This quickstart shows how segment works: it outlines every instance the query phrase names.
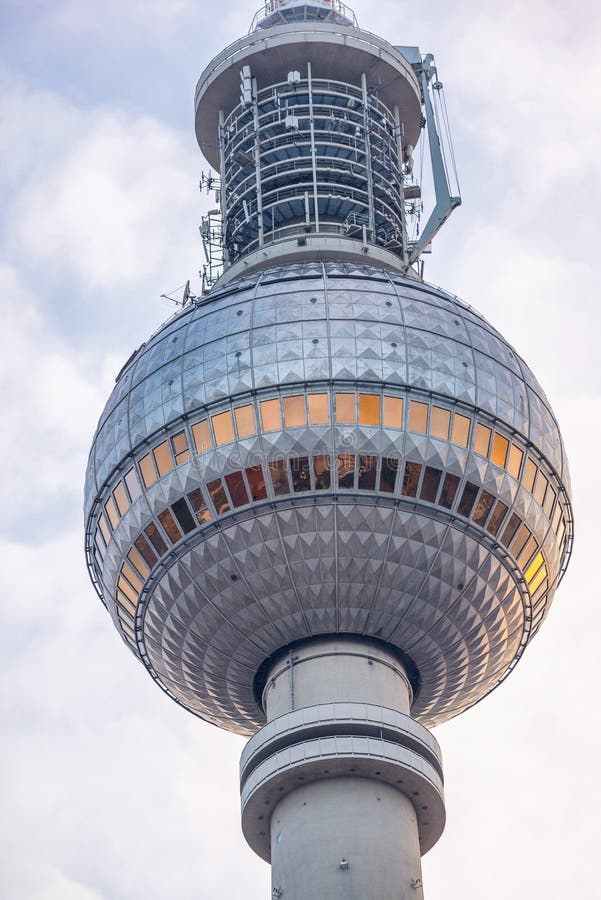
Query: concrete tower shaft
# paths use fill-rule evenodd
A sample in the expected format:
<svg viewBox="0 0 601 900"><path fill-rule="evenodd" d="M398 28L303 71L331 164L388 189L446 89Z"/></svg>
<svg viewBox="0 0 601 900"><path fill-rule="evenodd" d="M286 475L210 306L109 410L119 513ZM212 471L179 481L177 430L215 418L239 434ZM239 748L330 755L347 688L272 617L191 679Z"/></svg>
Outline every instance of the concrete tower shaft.
<svg viewBox="0 0 601 900"><path fill-rule="evenodd" d="M421 855L435 843L443 830L445 818L440 751L431 733L411 719L412 688L399 655L379 643L351 637L316 638L279 654L268 669L263 698L268 722L248 743L241 760L242 827L250 846L272 866L273 895L297 899L319 896L334 900L369 898L395 900L421 896Z"/></svg>

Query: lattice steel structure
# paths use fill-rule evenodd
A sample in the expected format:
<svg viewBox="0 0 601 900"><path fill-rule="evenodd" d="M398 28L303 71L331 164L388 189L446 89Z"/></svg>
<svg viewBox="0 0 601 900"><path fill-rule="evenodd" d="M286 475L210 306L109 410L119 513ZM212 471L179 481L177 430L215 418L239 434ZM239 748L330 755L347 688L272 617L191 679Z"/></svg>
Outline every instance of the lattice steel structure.
<svg viewBox="0 0 601 900"><path fill-rule="evenodd" d="M440 750L427 728L459 714L505 679L540 626L570 556L572 533L569 476L561 436L548 400L524 361L476 311L420 278L419 256L459 200L452 192L431 96L441 88L432 59L413 48L397 48L359 28L343 3L272 0L255 19L250 33L219 55L202 74L196 93L196 133L205 156L219 173L220 222L204 240L219 244L221 275L208 267L207 294L184 307L140 348L121 371L94 438L85 485L86 551L92 580L126 643L170 697L210 723L251 737L241 762L243 830L253 849L273 865L273 896L302 900L308 896L402 898L422 895L420 857L443 833L444 811ZM413 177L412 155L426 122L437 202L421 235L410 236L409 211L421 192Z"/></svg>

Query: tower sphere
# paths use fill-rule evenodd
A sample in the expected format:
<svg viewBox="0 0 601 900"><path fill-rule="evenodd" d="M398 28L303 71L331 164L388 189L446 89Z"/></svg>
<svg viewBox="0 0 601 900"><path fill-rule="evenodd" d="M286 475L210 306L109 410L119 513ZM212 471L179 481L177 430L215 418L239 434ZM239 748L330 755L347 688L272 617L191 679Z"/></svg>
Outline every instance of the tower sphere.
<svg viewBox="0 0 601 900"><path fill-rule="evenodd" d="M452 295L399 272L359 263L298 261L240 276L183 308L141 346L123 368L98 425L89 460L85 493L86 549L91 576L122 637L165 691L195 714L226 729L250 735L265 721L261 698L267 667L281 650L320 635L359 635L395 650L403 660L413 691L412 717L427 726L444 721L477 702L508 674L543 621L570 552L572 528L568 467L558 426L546 396L524 361L483 317Z"/></svg>

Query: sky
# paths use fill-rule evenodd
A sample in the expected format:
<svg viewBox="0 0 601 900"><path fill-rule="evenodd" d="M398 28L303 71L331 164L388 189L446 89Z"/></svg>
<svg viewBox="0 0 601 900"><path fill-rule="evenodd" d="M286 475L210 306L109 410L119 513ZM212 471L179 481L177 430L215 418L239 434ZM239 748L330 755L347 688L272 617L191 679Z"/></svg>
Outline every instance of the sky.
<svg viewBox="0 0 601 900"><path fill-rule="evenodd" d="M193 133L193 89L210 56L247 31L255 7L243 0L218 5L199 0L0 0L0 278L2 415L0 433L3 468L0 533L3 585L0 612L0 897L7 900L201 900L223 896L265 900L270 895L268 867L247 848L240 832L237 764L244 741L193 718L166 697L122 644L88 580L83 553L82 494L87 455L97 420L122 363L175 308L159 296L191 280L196 291L202 256L197 226L208 201L197 192L203 162ZM437 238L424 275L474 305L517 347L545 388L562 428L572 471L576 532L574 556L544 626L509 679L478 706L434 731L445 756L447 831L422 862L426 900L552 900L593 895L598 879L599 758L601 726L596 685L598 678L599 587L590 562L599 552L600 468L591 468L588 450L601 444L601 396L598 219L601 206L601 107L596 96L601 79L601 6L589 0L406 2L355 0L359 22L394 42L435 52L451 120L464 203Z"/></svg>

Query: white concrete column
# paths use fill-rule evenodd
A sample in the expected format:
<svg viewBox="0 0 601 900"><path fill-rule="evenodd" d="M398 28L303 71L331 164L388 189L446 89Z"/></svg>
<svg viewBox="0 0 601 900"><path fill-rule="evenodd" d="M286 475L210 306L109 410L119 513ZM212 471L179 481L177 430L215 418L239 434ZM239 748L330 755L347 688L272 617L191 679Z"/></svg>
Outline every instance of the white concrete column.
<svg viewBox="0 0 601 900"><path fill-rule="evenodd" d="M284 900L418 900L422 899L420 840L415 805L396 785L380 780L381 742L377 737L373 741L373 764L368 751L360 763L351 762L342 770L330 760L324 740L301 741L292 745L290 759L308 758L315 743L322 743L321 770L307 769L307 776L296 775L293 790L280 786L282 800L276 800L269 822L272 872L272 897ZM408 715L412 697L411 687L401 663L391 651L355 637L315 639L276 658L269 673L263 695L268 722L275 726L279 720L304 717L307 722L318 714L322 727L328 727L328 709L338 704L368 704L376 718L381 707ZM339 745L346 728L332 714L330 729ZM355 739L355 747L366 738ZM403 780L402 768L397 775Z"/></svg>

